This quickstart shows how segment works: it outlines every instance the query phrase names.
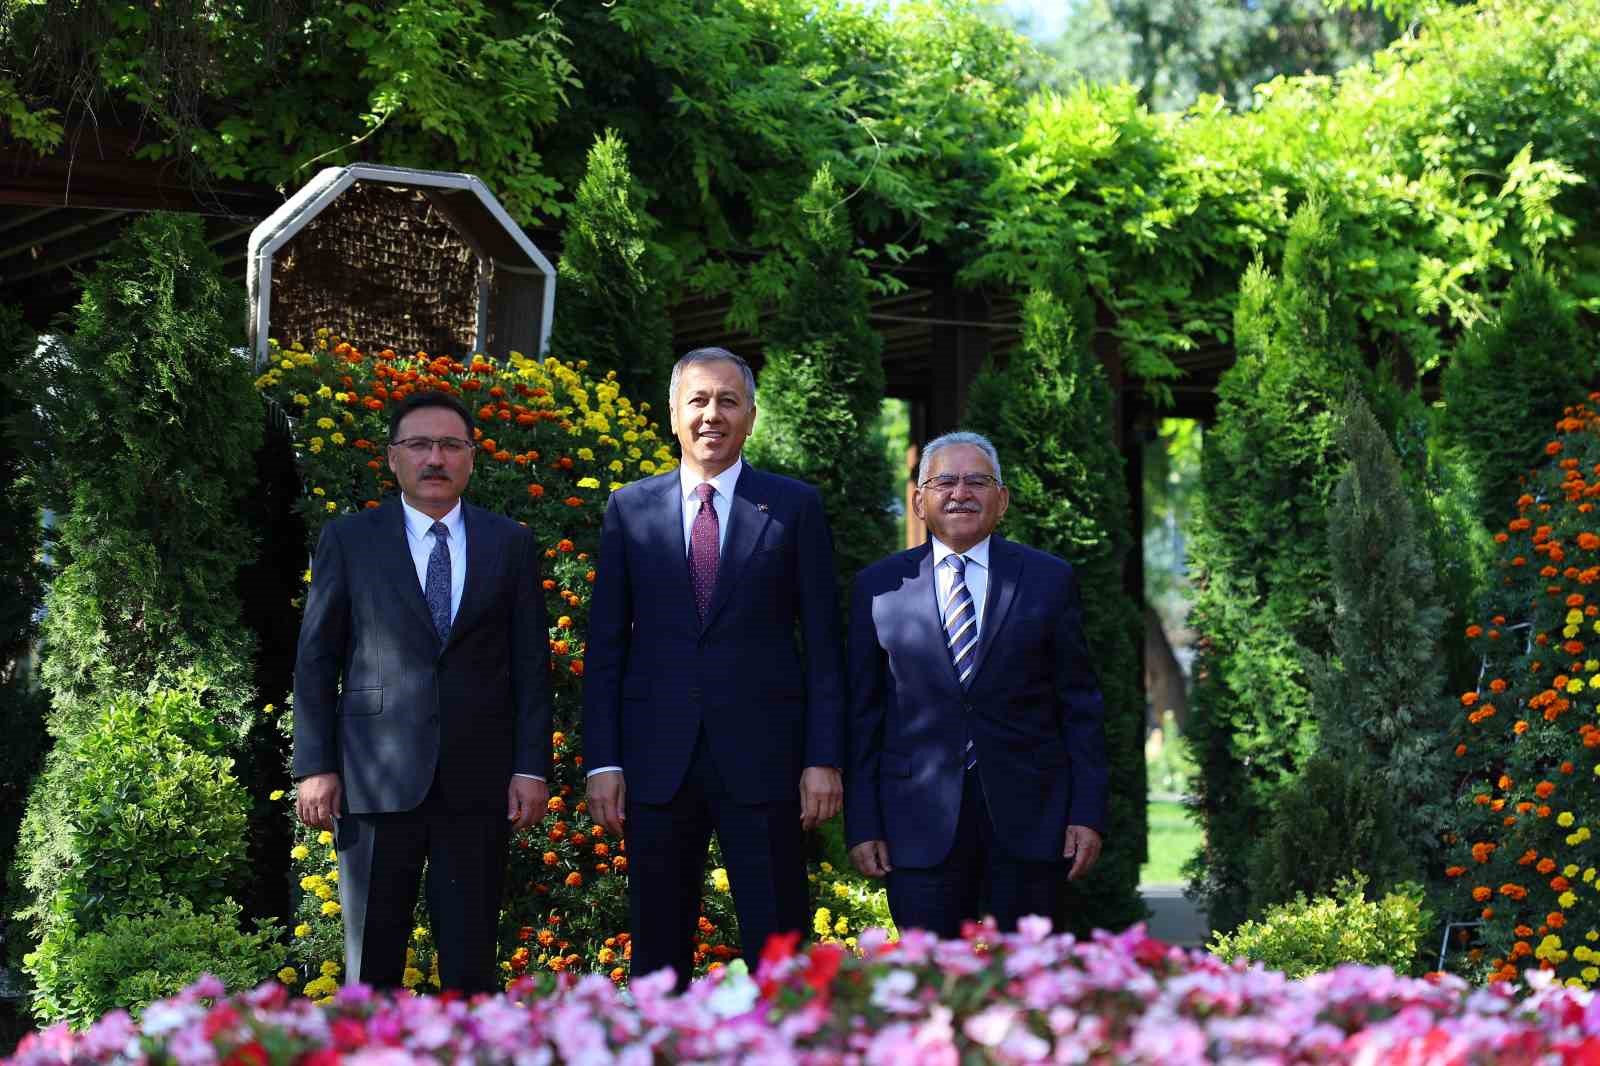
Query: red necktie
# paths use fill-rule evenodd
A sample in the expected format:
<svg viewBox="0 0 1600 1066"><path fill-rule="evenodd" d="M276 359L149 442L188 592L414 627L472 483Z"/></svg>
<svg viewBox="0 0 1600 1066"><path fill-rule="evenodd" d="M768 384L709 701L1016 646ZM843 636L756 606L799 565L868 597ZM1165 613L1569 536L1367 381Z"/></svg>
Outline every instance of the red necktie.
<svg viewBox="0 0 1600 1066"><path fill-rule="evenodd" d="M710 482L698 485L696 492L702 505L691 526L690 547L690 573L699 620L704 624L716 582L719 550L719 521L712 501L716 489Z"/></svg>

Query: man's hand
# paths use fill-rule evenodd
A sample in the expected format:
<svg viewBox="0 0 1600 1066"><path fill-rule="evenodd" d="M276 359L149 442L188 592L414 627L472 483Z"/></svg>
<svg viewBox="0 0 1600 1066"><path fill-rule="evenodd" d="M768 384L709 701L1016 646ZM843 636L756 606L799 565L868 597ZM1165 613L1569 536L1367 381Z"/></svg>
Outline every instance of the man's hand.
<svg viewBox="0 0 1600 1066"><path fill-rule="evenodd" d="M850 849L850 858L860 873L870 878L881 878L892 869L889 860L887 842L883 840L867 840Z"/></svg>
<svg viewBox="0 0 1600 1066"><path fill-rule="evenodd" d="M333 828L333 819L340 809L341 793L341 783L339 775L333 771L306 776L298 784L296 798L296 812L302 823L312 828L329 829Z"/></svg>
<svg viewBox="0 0 1600 1066"><path fill-rule="evenodd" d="M546 814L549 792L546 782L530 777L515 775L511 778L508 788L508 818L513 832L522 830L540 820Z"/></svg>
<svg viewBox="0 0 1600 1066"><path fill-rule="evenodd" d="M586 797L589 815L593 821L604 826L609 833L619 837L624 834L625 784L623 771L606 770L595 773L586 780Z"/></svg>
<svg viewBox="0 0 1600 1066"><path fill-rule="evenodd" d="M1066 834L1063 854L1072 864L1068 873L1068 880L1076 880L1088 873L1100 856L1102 845L1101 835L1089 827L1069 824Z"/></svg>
<svg viewBox="0 0 1600 1066"><path fill-rule="evenodd" d="M835 815L841 809L843 795L842 776L839 770L833 767L813 766L804 769L800 784L802 829L810 830Z"/></svg>

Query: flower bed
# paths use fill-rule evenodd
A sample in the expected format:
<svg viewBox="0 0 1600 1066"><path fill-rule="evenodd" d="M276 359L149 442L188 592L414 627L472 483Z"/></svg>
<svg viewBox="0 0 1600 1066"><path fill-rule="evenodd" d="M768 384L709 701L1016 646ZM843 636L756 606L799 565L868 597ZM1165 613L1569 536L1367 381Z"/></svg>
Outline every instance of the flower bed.
<svg viewBox="0 0 1600 1066"><path fill-rule="evenodd" d="M775 942L753 979L740 968L723 969L673 997L668 974L634 981L627 999L603 976L520 979L507 994L467 1002L451 997L385 997L351 986L319 1006L271 984L228 1000L210 979L148 1009L138 1025L119 1011L78 1035L61 1026L26 1038L8 1064L176 1062L185 1066L262 1066L293 1063L514 1062L916 1063L1082 1061L1172 1064L1246 1060L1261 1063L1467 1063L1592 1062L1600 1052L1600 1006L1588 993L1544 981L1519 1000L1505 984L1477 989L1450 975L1432 981L1397 977L1389 969L1352 966L1298 980L1171 947L1145 937L1142 927L1084 942L1049 933L1049 922L1033 918L1011 937L975 928L965 939L941 942L917 933L891 944L882 934L865 934L860 959L829 943L798 954Z"/></svg>

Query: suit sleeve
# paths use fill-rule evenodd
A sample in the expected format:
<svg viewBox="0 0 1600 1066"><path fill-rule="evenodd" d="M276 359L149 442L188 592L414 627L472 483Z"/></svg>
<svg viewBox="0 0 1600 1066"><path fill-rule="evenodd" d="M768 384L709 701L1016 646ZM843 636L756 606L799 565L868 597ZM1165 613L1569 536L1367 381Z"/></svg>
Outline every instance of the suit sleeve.
<svg viewBox="0 0 1600 1066"><path fill-rule="evenodd" d="M622 673L626 662L632 615L630 584L624 523L617 494L611 494L602 527L596 578L591 604L583 690L583 738L584 760L586 767L622 766L621 707Z"/></svg>
<svg viewBox="0 0 1600 1066"><path fill-rule="evenodd" d="M885 714L886 656L879 642L872 614L872 595L860 575L852 586L849 632L849 676L850 688L844 806L846 843L849 848L865 841L885 839L879 793L879 771Z"/></svg>
<svg viewBox="0 0 1600 1066"><path fill-rule="evenodd" d="M797 538L799 586L797 597L805 659L806 687L803 766L845 767L845 696L832 536L821 503L820 495L812 488L803 500Z"/></svg>
<svg viewBox="0 0 1600 1066"><path fill-rule="evenodd" d="M316 774L340 771L337 737L339 685L346 656L350 627L350 601L347 570L337 522L323 528L312 560L312 575L299 635L294 673L293 740L292 776L296 780Z"/></svg>
<svg viewBox="0 0 1600 1066"><path fill-rule="evenodd" d="M1071 765L1072 785L1068 824L1088 826L1101 833L1105 832L1109 775L1105 743L1103 699L1084 634L1081 598L1076 576L1069 570L1066 575L1065 604L1058 618L1055 639L1055 682L1061 714L1062 735Z"/></svg>
<svg viewBox="0 0 1600 1066"><path fill-rule="evenodd" d="M514 712L514 772L535 775L551 780L553 709L550 680L548 615L540 574L540 552L531 532L519 526L515 546L523 557L519 566L510 622L510 666Z"/></svg>

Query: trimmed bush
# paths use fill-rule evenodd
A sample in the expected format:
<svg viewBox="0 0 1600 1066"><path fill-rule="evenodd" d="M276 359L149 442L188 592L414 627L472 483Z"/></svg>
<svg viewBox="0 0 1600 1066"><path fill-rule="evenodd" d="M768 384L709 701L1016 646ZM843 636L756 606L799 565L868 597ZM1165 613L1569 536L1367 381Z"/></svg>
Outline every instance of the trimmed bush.
<svg viewBox="0 0 1600 1066"><path fill-rule="evenodd" d="M746 453L754 465L810 483L820 490L833 537L843 605L856 571L894 550L894 520L886 505L893 495L893 476L882 442L875 437L883 396L882 341L868 323L869 291L865 265L855 254L848 213L828 166L823 166L798 204L802 225L793 253L793 273L767 334L771 339L758 383L759 414Z"/></svg>
<svg viewBox="0 0 1600 1066"><path fill-rule="evenodd" d="M1324 600L1330 580L1327 512L1340 471L1339 412L1348 383L1370 379L1353 336L1353 312L1337 299L1339 234L1314 201L1296 213L1279 279L1257 264L1244 277L1237 316L1238 361L1219 381L1217 421L1204 437L1200 495L1191 531L1191 564L1197 591L1191 622L1200 636L1187 736L1200 771L1197 805L1206 829L1206 847L1186 868L1215 928L1229 928L1261 907L1248 872L1249 857L1282 791L1316 749L1317 721L1312 709L1306 662L1332 651Z"/></svg>
<svg viewBox="0 0 1600 1066"><path fill-rule="evenodd" d="M1375 901L1364 897L1366 878L1358 873L1337 882L1331 895L1308 899L1303 894L1291 902L1269 907L1259 921L1247 921L1231 934L1217 934L1207 949L1227 962L1249 958L1294 979L1350 963L1389 967L1398 973L1413 974L1419 972L1424 938L1431 930L1432 917L1423 905L1423 891L1417 884L1404 884Z"/></svg>
<svg viewBox="0 0 1600 1066"><path fill-rule="evenodd" d="M672 360L672 326L659 285L670 270L668 260L654 250L648 238L655 224L645 209L645 196L631 175L626 144L614 130L606 130L588 152L586 173L578 184L565 227L559 271L559 297L549 352L562 361L587 360L601 371L614 370L624 395L649 399L641 411L665 398Z"/></svg>
<svg viewBox="0 0 1600 1066"><path fill-rule="evenodd" d="M1096 928L1121 929L1147 914L1138 891L1140 868L1147 856L1146 771L1143 745L1145 709L1139 672L1142 617L1124 586L1124 566L1131 543L1128 527L1129 506L1122 457L1114 445L1111 389L1079 323L1086 320L1081 304L1075 315L1055 294L1035 289L1025 302L1023 343L1002 369L988 367L971 385L965 426L989 436L999 453L1012 501L1000 531L1007 536L1065 559L1074 566L1083 598L1085 634L1104 697L1111 792L1106 849L1094 872L1068 887L1069 902L1062 919L1082 934Z"/></svg>
<svg viewBox="0 0 1600 1066"><path fill-rule="evenodd" d="M99 931L81 935L72 922L54 927L28 961L35 984L34 1008L39 1017L81 1028L112 1010L125 1010L137 1017L149 1003L174 995L209 973L231 991L251 989L273 975L287 957L288 948L280 942L283 930L268 923L252 933L242 932L240 906L228 900L197 913L187 900L163 898L137 913L114 916Z"/></svg>

